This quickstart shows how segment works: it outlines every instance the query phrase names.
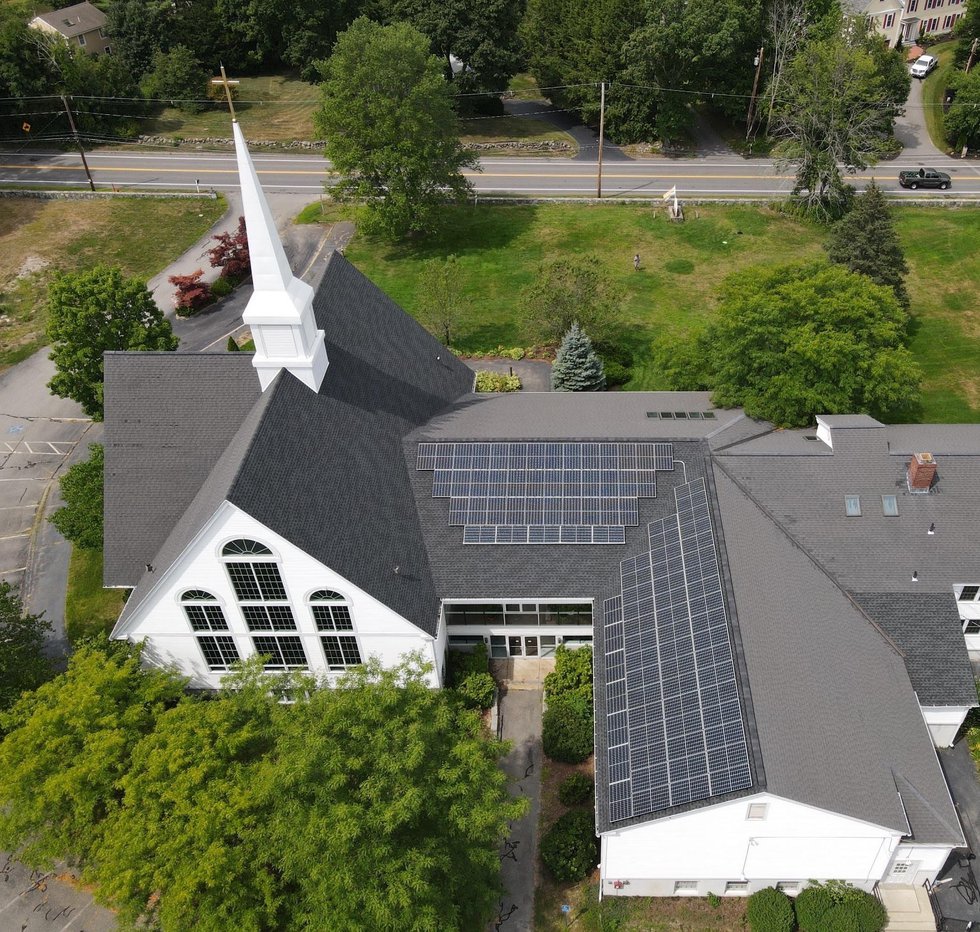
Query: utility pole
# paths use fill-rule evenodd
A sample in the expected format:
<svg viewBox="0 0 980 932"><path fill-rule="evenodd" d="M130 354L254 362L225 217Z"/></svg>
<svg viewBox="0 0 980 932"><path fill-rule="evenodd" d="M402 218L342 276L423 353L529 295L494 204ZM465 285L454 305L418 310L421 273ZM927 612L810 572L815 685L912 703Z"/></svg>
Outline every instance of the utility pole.
<svg viewBox="0 0 980 932"><path fill-rule="evenodd" d="M235 111L230 86L240 84L239 80L228 80L224 67L221 63L220 68L221 79L211 79L211 85L223 85L232 120L237 123L237 117Z"/></svg>
<svg viewBox="0 0 980 932"><path fill-rule="evenodd" d="M980 37L974 39L972 43L969 57L964 71L968 74L974 61L978 45L980 42Z"/></svg>
<svg viewBox="0 0 980 932"><path fill-rule="evenodd" d="M72 112L65 95L61 95L61 99L67 115L73 137L79 151L84 168L91 190L95 191L96 187L88 165L83 146L80 140L74 120Z"/></svg>
<svg viewBox="0 0 980 932"><path fill-rule="evenodd" d="M764 54L764 47L760 47L754 60L754 64L756 69L754 79L747 117L746 140L748 140L751 133L753 123L757 91L762 65Z"/></svg>
<svg viewBox="0 0 980 932"><path fill-rule="evenodd" d="M600 86L601 90L600 107L600 120L598 142L597 188L596 198L601 200L602 194L602 176L604 129L605 95L606 83L603 81Z"/></svg>

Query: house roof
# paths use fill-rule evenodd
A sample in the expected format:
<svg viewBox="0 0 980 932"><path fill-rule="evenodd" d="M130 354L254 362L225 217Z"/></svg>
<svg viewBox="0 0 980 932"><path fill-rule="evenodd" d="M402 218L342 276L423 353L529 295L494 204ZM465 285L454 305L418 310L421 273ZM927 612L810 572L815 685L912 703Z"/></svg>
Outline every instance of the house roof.
<svg viewBox="0 0 980 932"><path fill-rule="evenodd" d="M765 767L767 789L775 794L902 832L923 843L963 844L962 833L932 743L906 672L903 655L821 567L802 550L729 473L727 463L717 459L714 472L732 582L739 613L742 648L752 688L755 722Z"/></svg>
<svg viewBox="0 0 980 932"><path fill-rule="evenodd" d="M106 14L88 2L82 2L62 9L36 15L36 19L41 20L67 38L72 38L104 27L107 21Z"/></svg>
<svg viewBox="0 0 980 932"><path fill-rule="evenodd" d="M169 362L178 364L183 392L207 400L191 410L173 402L170 379L149 378L163 354L115 353L107 365L106 404L107 511L113 532L129 540L128 548L107 532L107 562L118 585L139 583L126 609L129 615L153 585L139 576L145 562L159 572L167 567L226 499L434 635L439 611L401 452L401 436L429 418L472 386L472 372L444 349L341 256L335 253L327 264L313 305L318 326L326 331L330 366L318 394L285 372L260 396L250 356L170 355ZM197 487L176 506L166 500L174 478L167 467L196 456L195 441L209 437L209 429L223 432L222 440L210 440L193 479L180 476L180 490ZM215 402L214 389L224 380L238 382L238 397L227 407ZM135 416L135 410L171 410L169 430ZM143 507L138 530L123 527L125 520ZM230 365L212 366L214 358L234 360ZM242 361L247 363L248 385L243 382Z"/></svg>

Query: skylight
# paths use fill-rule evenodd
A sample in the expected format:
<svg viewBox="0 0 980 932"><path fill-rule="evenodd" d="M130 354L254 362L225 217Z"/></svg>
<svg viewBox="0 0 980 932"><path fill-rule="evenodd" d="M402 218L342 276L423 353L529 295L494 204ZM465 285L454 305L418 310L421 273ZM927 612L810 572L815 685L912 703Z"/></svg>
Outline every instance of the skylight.
<svg viewBox="0 0 980 932"><path fill-rule="evenodd" d="M846 515L852 517L861 515L860 497L857 495L845 495L845 509Z"/></svg>
<svg viewBox="0 0 980 932"><path fill-rule="evenodd" d="M899 513L898 508L897 495L881 495L883 514L886 516L893 517L898 516Z"/></svg>

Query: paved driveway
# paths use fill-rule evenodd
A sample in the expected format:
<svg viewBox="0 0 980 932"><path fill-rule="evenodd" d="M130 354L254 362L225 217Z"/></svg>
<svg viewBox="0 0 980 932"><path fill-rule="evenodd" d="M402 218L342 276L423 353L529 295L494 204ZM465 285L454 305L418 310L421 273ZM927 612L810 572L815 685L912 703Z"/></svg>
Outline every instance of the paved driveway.
<svg viewBox="0 0 980 932"><path fill-rule="evenodd" d="M19 587L26 607L31 612L43 611L55 627L52 646L59 650L63 644L64 584L70 547L43 518L57 505L58 481L70 457L84 457L88 439L94 439L93 424L76 403L52 396L45 385L55 372L46 348L0 376L0 578Z"/></svg>
<svg viewBox="0 0 980 932"><path fill-rule="evenodd" d="M912 78L910 93L906 105L904 115L897 119L895 125L895 135L904 147L900 157L904 165L907 162L924 167L930 167L947 160L947 156L934 146L925 125L923 99L923 87L926 81ZM938 80L934 75L925 80Z"/></svg>

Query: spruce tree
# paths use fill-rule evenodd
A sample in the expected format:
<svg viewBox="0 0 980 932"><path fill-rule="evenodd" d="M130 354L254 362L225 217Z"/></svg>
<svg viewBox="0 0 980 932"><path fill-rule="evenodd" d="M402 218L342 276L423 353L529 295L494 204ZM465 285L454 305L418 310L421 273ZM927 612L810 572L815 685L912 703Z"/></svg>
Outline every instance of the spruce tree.
<svg viewBox="0 0 980 932"><path fill-rule="evenodd" d="M553 391L600 391L605 387L606 381L602 363L594 349L591 340L575 322L565 335L559 348L552 370L551 379Z"/></svg>
<svg viewBox="0 0 980 932"><path fill-rule="evenodd" d="M876 283L892 288L901 306L908 310L909 300L904 281L908 268L893 222L892 216L881 189L873 181L864 192L854 200L853 208L833 226L826 247L831 261L870 278Z"/></svg>

